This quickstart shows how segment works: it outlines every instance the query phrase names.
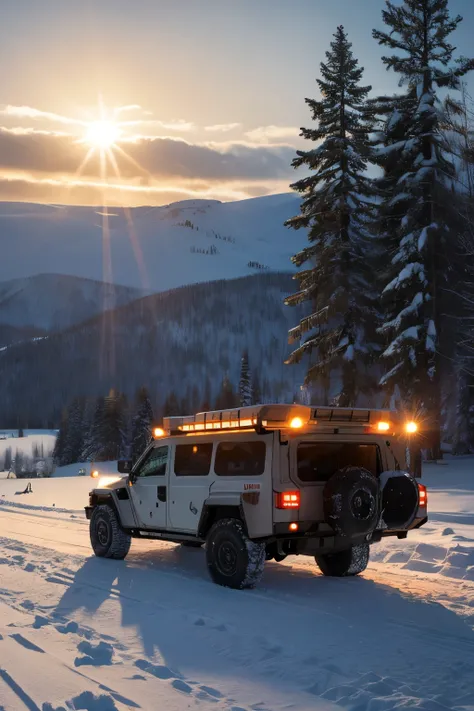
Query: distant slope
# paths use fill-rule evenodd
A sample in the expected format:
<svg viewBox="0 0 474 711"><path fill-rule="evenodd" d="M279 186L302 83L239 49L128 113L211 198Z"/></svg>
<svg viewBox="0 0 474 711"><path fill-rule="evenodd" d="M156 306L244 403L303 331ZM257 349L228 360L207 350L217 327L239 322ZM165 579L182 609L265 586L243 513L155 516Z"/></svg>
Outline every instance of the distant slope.
<svg viewBox="0 0 474 711"><path fill-rule="evenodd" d="M294 287L291 277L285 274L260 274L250 277L190 286L144 298L71 329L44 339L12 346L0 352L0 410L3 426L17 419L35 427L58 421L62 407L75 395L102 395L114 386L131 396L143 384L149 388L155 404L160 405L172 390L199 407L204 397L207 382L213 398L217 393L224 374L228 373L235 386L238 382L241 354L248 347L252 371L258 371L264 398L288 400L298 391L302 378L302 368L283 364L289 349L286 332L298 321L298 310L284 306L283 299Z"/></svg>
<svg viewBox="0 0 474 711"><path fill-rule="evenodd" d="M164 207L131 209L128 215L119 209L114 209L109 216L110 239L103 240L101 211L90 207L60 207L14 203L0 203L0 280L29 277L41 273L71 274L78 277L109 281L155 292L188 284L249 275L266 268L275 271L291 271L290 257L304 245L306 236L303 231L295 232L284 227L284 222L299 210L299 198L291 193L228 203L201 200L180 202ZM110 269L104 265L104 246L110 245Z"/></svg>
<svg viewBox="0 0 474 711"><path fill-rule="evenodd" d="M22 335L31 337L41 335L41 331L60 330L71 326L97 315L106 309L115 308L142 296L142 292L132 288L113 285L82 278L53 274L41 274L32 277L12 280L0 283L0 344L23 340Z"/></svg>

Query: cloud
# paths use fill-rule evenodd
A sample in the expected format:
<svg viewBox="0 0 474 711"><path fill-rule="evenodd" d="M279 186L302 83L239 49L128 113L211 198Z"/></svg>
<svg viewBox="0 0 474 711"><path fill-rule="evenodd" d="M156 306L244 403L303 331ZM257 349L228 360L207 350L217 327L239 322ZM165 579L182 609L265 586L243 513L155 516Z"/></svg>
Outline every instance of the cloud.
<svg viewBox="0 0 474 711"><path fill-rule="evenodd" d="M133 111L138 111L143 110L141 106L137 104L130 104L128 105L120 106L115 108L113 112L116 117L122 113Z"/></svg>
<svg viewBox="0 0 474 711"><path fill-rule="evenodd" d="M295 150L289 146L253 145L242 143L225 143L199 144L169 137L141 138L120 144L122 149L115 149L114 154L120 175L128 179L142 178L155 179L202 179L208 181L259 180L279 180L293 177L293 171L290 166ZM66 175L75 175L85 157L89 146L68 135L43 132L16 133L16 129L0 128L0 170L25 172L29 174ZM83 168L83 174L90 177L100 176L99 157L96 152ZM114 175L113 166L109 165L109 174Z"/></svg>
<svg viewBox="0 0 474 711"><path fill-rule="evenodd" d="M166 130L177 131L182 131L186 132L194 130L196 127L194 123L181 119L170 121L163 121L152 119L134 119L136 120L124 121L119 121L119 125L122 127L137 127L141 126L143 127L148 126Z"/></svg>
<svg viewBox="0 0 474 711"><path fill-rule="evenodd" d="M215 199L223 201L241 200L246 198L289 191L287 182L271 184L260 182L243 183L237 182L217 185L200 181L191 181L172 184L168 181L164 184L151 186L110 184L106 185L91 181L72 181L57 179L27 179L17 176L8 178L0 176L0 201L37 202L55 205L89 205L101 207L104 203L111 207L150 205L162 205L186 199Z"/></svg>
<svg viewBox="0 0 474 711"><path fill-rule="evenodd" d="M20 106L8 105L0 110L0 114L8 118L13 118L21 120L26 120L41 121L77 127L84 127L94 120L94 115L91 113L89 120L78 119L47 111L28 106ZM142 111L147 117L151 113L147 111L143 111L141 106L136 103L117 107L112 112L112 119L117 121L123 127L155 126L158 129L174 131L183 131L187 132L195 129L195 123L181 119L167 121L163 121L151 118L140 118L124 120L120 118L120 114L131 112Z"/></svg>
<svg viewBox="0 0 474 711"><path fill-rule="evenodd" d="M217 124L204 127L204 131L211 132L224 133L229 132L238 128L242 125L236 122L237 123Z"/></svg>
<svg viewBox="0 0 474 711"><path fill-rule="evenodd" d="M28 106L18 106L8 105L0 110L0 114L5 116L23 119L42 120L69 125L84 125L84 121L72 118L51 112L44 111Z"/></svg>
<svg viewBox="0 0 474 711"><path fill-rule="evenodd" d="M298 137L301 130L293 126L283 126L269 125L265 126L259 127L245 133L245 136L252 141L259 143L273 143L277 141L290 141L294 142Z"/></svg>

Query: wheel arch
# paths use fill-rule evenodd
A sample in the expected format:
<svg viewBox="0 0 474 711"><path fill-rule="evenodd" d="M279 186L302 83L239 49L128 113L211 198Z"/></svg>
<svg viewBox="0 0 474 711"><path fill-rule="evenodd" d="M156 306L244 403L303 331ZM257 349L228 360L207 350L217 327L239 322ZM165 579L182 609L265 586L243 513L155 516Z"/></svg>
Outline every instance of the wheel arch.
<svg viewBox="0 0 474 711"><path fill-rule="evenodd" d="M247 524L245 518L245 514L240 497L216 497L211 500L207 499L204 503L199 521L197 535L201 538L205 539L211 528L218 520L225 519L234 519L238 520L242 523L246 535L248 535Z"/></svg>

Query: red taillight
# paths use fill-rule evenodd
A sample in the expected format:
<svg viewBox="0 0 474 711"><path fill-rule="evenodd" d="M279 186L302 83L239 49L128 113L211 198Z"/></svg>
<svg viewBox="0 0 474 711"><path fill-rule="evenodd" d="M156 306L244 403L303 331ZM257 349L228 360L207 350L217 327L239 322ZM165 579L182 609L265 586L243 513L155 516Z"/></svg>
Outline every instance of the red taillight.
<svg viewBox="0 0 474 711"><path fill-rule="evenodd" d="M424 485L420 484L418 484L419 494L419 505L422 509L427 507L428 500L428 496L427 489Z"/></svg>
<svg viewBox="0 0 474 711"><path fill-rule="evenodd" d="M280 492L276 494L276 508L281 509L299 509L300 505L300 491L288 491L286 492Z"/></svg>

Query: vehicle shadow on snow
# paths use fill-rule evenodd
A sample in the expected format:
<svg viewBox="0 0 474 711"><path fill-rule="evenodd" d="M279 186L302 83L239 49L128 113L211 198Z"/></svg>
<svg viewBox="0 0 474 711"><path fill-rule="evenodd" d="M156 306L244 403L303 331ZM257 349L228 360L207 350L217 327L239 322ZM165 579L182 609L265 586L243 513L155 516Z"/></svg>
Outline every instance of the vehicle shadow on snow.
<svg viewBox="0 0 474 711"><path fill-rule="evenodd" d="M268 563L260 586L256 590L234 591L214 585L207 576L204 552L166 544L144 552L137 544L125 562L89 558L79 570L58 604L56 612L66 617L80 608L93 615L108 599L115 599L121 607L121 626L134 628L141 639L144 655L151 658L156 654L178 675L187 668L211 676L248 674L249 654L255 674L269 674L269 659L273 665L279 656L283 665L290 665L295 683L305 684L311 665L321 666L326 676L331 665L339 683L371 671L382 677L396 677L417 687L417 695L431 697L433 693L431 672L439 676L441 655L448 659L438 680L442 688L450 688L453 673L460 667L472 669L474 662L474 632L461 618L441 605L403 592L387 584L379 584L370 579L370 568L366 577L347 579L329 579L318 575L316 566ZM474 683L469 674L458 690L474 695ZM197 655L195 650L204 646L213 653ZM313 693L322 694L325 689L315 686ZM274 684L280 683L279 675L275 673Z"/></svg>

